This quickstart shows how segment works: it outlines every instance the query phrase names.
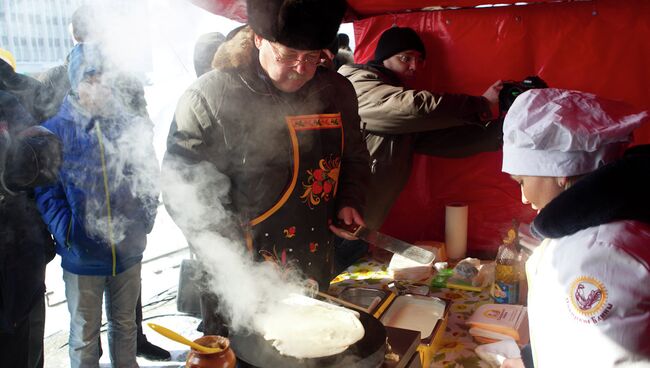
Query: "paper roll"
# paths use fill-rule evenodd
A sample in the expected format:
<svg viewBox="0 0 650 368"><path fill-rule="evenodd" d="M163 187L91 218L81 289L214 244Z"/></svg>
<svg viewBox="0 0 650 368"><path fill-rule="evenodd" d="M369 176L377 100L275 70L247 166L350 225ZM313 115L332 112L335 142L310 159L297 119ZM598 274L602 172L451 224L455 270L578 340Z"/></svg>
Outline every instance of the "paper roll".
<svg viewBox="0 0 650 368"><path fill-rule="evenodd" d="M463 203L451 203L446 206L445 213L445 239L447 255L450 260L456 261L465 258L467 247L467 234L468 206Z"/></svg>

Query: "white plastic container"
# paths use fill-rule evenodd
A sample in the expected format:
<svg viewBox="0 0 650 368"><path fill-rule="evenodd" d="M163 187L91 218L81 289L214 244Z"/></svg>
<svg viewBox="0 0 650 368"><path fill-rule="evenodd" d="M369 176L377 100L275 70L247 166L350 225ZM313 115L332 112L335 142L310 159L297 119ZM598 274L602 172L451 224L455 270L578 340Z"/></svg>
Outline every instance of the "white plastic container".
<svg viewBox="0 0 650 368"><path fill-rule="evenodd" d="M380 320L385 326L389 326L417 331L421 332L423 342L428 340L430 342L435 334L436 327L445 317L446 307L447 303L443 300L435 297L429 297L407 294L398 296L388 308L385 313L381 316Z"/></svg>
<svg viewBox="0 0 650 368"><path fill-rule="evenodd" d="M397 254L393 254L387 270L394 280L424 280L429 278L433 272L433 264L437 259L437 249L430 246L419 246L422 248L432 252L436 255L430 263L422 264Z"/></svg>

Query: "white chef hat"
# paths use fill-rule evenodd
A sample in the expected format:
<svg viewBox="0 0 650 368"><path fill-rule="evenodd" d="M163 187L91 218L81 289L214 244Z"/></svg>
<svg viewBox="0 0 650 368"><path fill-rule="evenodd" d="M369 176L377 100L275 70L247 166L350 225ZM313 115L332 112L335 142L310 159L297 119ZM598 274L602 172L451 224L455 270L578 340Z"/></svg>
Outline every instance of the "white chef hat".
<svg viewBox="0 0 650 368"><path fill-rule="evenodd" d="M558 89L547 88L528 90L517 97L506 116L503 127L504 137L502 171L514 175L561 177L585 174L619 157L631 139L631 134L633 130L649 120L648 112L635 110L624 103L604 99L588 93Z"/></svg>

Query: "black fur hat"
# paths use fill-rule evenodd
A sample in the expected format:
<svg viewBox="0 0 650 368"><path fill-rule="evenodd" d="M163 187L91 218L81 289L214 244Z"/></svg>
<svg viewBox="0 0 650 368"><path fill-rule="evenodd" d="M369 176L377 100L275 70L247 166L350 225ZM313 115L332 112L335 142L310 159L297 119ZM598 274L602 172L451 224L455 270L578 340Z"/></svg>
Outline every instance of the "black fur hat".
<svg viewBox="0 0 650 368"><path fill-rule="evenodd" d="M326 48L336 36L347 5L346 0L247 0L248 23L256 34L270 41L279 43L288 47L301 50L317 50Z"/></svg>

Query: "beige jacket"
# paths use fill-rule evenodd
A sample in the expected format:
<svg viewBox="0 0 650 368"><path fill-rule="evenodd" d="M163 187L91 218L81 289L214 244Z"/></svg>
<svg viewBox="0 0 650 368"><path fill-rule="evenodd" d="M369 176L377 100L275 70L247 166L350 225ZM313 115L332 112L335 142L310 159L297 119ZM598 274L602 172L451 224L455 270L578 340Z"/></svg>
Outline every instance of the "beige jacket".
<svg viewBox="0 0 650 368"><path fill-rule="evenodd" d="M413 152L443 157L466 157L480 152L498 150L501 145L501 128L499 124L492 124L488 129L480 122L490 115L489 103L484 97L459 94L437 94L424 90L414 90L405 88L391 71L379 65L369 64L365 65L343 65L338 72L350 80L354 86L359 104L359 114L361 118L361 127L371 158L371 168L372 174L364 213L367 225L371 228L379 228L407 181L411 171Z"/></svg>

